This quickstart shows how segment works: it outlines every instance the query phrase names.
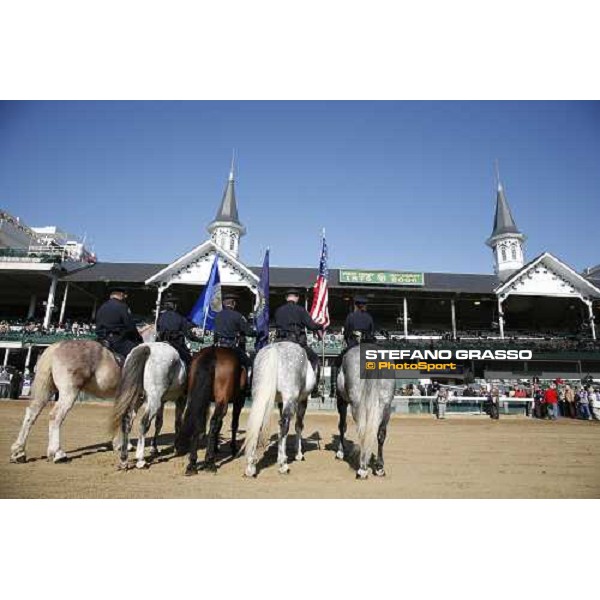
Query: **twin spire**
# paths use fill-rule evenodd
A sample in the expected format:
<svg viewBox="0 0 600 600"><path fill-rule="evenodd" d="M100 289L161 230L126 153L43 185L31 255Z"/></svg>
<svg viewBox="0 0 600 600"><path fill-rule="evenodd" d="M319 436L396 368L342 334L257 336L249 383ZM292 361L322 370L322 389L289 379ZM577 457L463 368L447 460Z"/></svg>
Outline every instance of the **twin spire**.
<svg viewBox="0 0 600 600"><path fill-rule="evenodd" d="M500 179L497 161L496 162L497 196L496 201L496 209L492 233L488 241L488 243L498 236L506 234L511 234L522 235L518 229L513 217L505 195L503 186Z"/></svg>
<svg viewBox="0 0 600 600"><path fill-rule="evenodd" d="M234 173L235 171L235 155L233 155L228 179L219 209L213 222L209 225L209 229L218 223L222 225L231 224L243 229L243 226L239 219L235 193Z"/></svg>

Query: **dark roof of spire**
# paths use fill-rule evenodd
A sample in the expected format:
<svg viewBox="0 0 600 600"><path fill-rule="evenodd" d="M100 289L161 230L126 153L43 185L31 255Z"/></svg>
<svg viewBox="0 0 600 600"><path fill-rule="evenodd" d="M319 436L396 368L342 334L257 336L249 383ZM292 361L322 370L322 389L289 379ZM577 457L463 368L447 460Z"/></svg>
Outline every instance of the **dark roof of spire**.
<svg viewBox="0 0 600 600"><path fill-rule="evenodd" d="M492 237L508 233L513 233L520 234L513 217L504 193L503 187L499 184L497 195L496 210L493 229L491 236Z"/></svg>
<svg viewBox="0 0 600 600"><path fill-rule="evenodd" d="M230 174L223 196L220 207L215 218L215 222L231 222L241 226L239 219L235 195L233 174Z"/></svg>

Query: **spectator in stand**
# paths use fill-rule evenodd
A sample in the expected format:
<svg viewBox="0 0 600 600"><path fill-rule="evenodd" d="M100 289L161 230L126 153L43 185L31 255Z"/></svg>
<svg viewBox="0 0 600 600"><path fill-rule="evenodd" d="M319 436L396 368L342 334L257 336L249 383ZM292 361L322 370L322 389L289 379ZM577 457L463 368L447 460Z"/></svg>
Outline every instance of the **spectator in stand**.
<svg viewBox="0 0 600 600"><path fill-rule="evenodd" d="M566 414L565 412L565 416L569 416L571 418L576 418L575 401L575 392L568 383L565 387L564 395Z"/></svg>
<svg viewBox="0 0 600 600"><path fill-rule="evenodd" d="M567 415L567 410L565 404L566 403L564 389L562 386L558 386L557 389L558 397L557 412L557 416L566 417Z"/></svg>
<svg viewBox="0 0 600 600"><path fill-rule="evenodd" d="M534 408L533 413L533 417L539 419L545 418L545 406L543 402L543 392L539 384L535 383L533 387Z"/></svg>
<svg viewBox="0 0 600 600"><path fill-rule="evenodd" d="M580 418L586 420L591 420L591 416L589 408L589 397L588 388L585 388L580 391L579 396L579 400Z"/></svg>
<svg viewBox="0 0 600 600"><path fill-rule="evenodd" d="M557 420L557 415L558 393L555 383L551 383L549 388L544 392L544 405L546 406L547 416L548 420Z"/></svg>
<svg viewBox="0 0 600 600"><path fill-rule="evenodd" d="M594 393L594 397L590 401L590 406L592 415L596 420L600 420L600 388L595 388Z"/></svg>
<svg viewBox="0 0 600 600"><path fill-rule="evenodd" d="M447 400L448 402L448 392L446 388L440 387L437 393L437 419L445 419Z"/></svg>

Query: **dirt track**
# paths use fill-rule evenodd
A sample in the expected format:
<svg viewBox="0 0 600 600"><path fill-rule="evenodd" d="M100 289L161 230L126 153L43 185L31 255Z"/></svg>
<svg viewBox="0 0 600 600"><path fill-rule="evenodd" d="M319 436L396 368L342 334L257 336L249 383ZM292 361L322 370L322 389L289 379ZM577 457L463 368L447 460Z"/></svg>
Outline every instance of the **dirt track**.
<svg viewBox="0 0 600 600"><path fill-rule="evenodd" d="M481 417L453 417L441 422L425 417L397 417L392 419L385 450L387 477L356 481L348 464L334 459L331 443L337 432L337 415L330 413L308 413L306 420L306 462L291 463L290 475L281 476L274 465L275 453L270 448L257 479L243 478L243 459L230 460L227 444L222 444L221 466L217 475L203 473L187 478L183 476L184 460L166 452L172 442L173 412L169 407L165 415L165 428L161 437L163 454L149 470L117 472L115 455L106 449L109 405L79 404L68 416L63 431L64 448L72 459L68 464L48 464L43 458L46 452L48 408L40 417L29 440L27 464L8 464L9 449L17 434L25 407L24 401L1 401L0 409L0 497L13 498L309 498L600 498L600 423L563 420L554 423L534 421L521 417L506 418L496 422ZM353 424L349 418L349 440L354 438ZM228 442L229 421L222 430ZM243 413L240 425L243 429L246 417Z"/></svg>

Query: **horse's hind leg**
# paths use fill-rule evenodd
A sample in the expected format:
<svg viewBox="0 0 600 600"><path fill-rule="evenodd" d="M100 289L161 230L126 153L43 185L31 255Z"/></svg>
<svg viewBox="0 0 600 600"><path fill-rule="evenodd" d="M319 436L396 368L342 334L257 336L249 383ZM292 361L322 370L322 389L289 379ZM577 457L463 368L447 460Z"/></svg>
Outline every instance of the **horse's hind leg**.
<svg viewBox="0 0 600 600"><path fill-rule="evenodd" d="M77 398L80 389L74 387L59 390L59 398L52 409L50 414L49 429L49 442L47 454L47 458L55 463L63 461L67 458L66 453L60 447L60 429L67 414L71 409Z"/></svg>
<svg viewBox="0 0 600 600"><path fill-rule="evenodd" d="M42 410L49 400L50 396L39 398L32 399L26 409L25 414L21 428L17 438L11 448L10 462L17 463L26 462L25 445L31 429Z"/></svg>
<svg viewBox="0 0 600 600"><path fill-rule="evenodd" d="M135 416L134 410L129 410L123 417L121 421L121 434L119 444L120 463L118 469L121 470L128 470L128 452L130 444L129 437L132 426Z"/></svg>
<svg viewBox="0 0 600 600"><path fill-rule="evenodd" d="M339 415L339 420L338 424L339 432L339 440L338 449L336 453L336 459L343 460L345 456L345 435L347 428L347 416L348 406L347 402L338 396L337 401L337 408Z"/></svg>
<svg viewBox="0 0 600 600"><path fill-rule="evenodd" d="M233 408L232 423L231 427L232 429L232 437L230 446L232 455L236 455L238 450L237 441L237 434L239 427L239 420L241 411L245 402L245 398L241 391L239 395L235 400Z"/></svg>
<svg viewBox="0 0 600 600"><path fill-rule="evenodd" d="M307 408L307 400L300 400L298 406L295 427L297 447L297 452L295 458L296 461L304 461L304 455L302 451L302 434L304 426L304 418Z"/></svg>
<svg viewBox="0 0 600 600"><path fill-rule="evenodd" d="M136 467L141 470L147 466L144 455L145 453L145 437L157 412L160 405L160 398L157 402L153 402L149 396L144 413L140 421L139 428L139 436L136 449Z"/></svg>
<svg viewBox="0 0 600 600"><path fill-rule="evenodd" d="M155 433L153 438L151 447L150 452L150 456L154 457L159 455L158 443L157 441L161 431L163 424L164 407L164 403L161 403L156 415L155 426Z"/></svg>
<svg viewBox="0 0 600 600"><path fill-rule="evenodd" d="M292 402L284 399L281 411L280 427L278 449L278 454L279 474L285 474L289 472L289 466L287 462L287 454L286 450L287 444L287 434L288 436L290 422L293 410Z"/></svg>
<svg viewBox="0 0 600 600"><path fill-rule="evenodd" d="M175 416L175 422L174 426L175 430L175 436L177 437L180 431L183 419L183 415L186 403L186 395L181 395L176 399Z"/></svg>
<svg viewBox="0 0 600 600"><path fill-rule="evenodd" d="M208 437L204 465L204 469L209 471L216 472L215 458L218 451L219 434L222 426L223 420L226 414L228 404L226 399L220 401L216 399L215 408L211 419Z"/></svg>
<svg viewBox="0 0 600 600"><path fill-rule="evenodd" d="M373 472L374 476L385 476L383 452L383 448L386 437L387 427L390 418L391 408L392 407L388 406L384 409L383 417L378 430L378 453Z"/></svg>

